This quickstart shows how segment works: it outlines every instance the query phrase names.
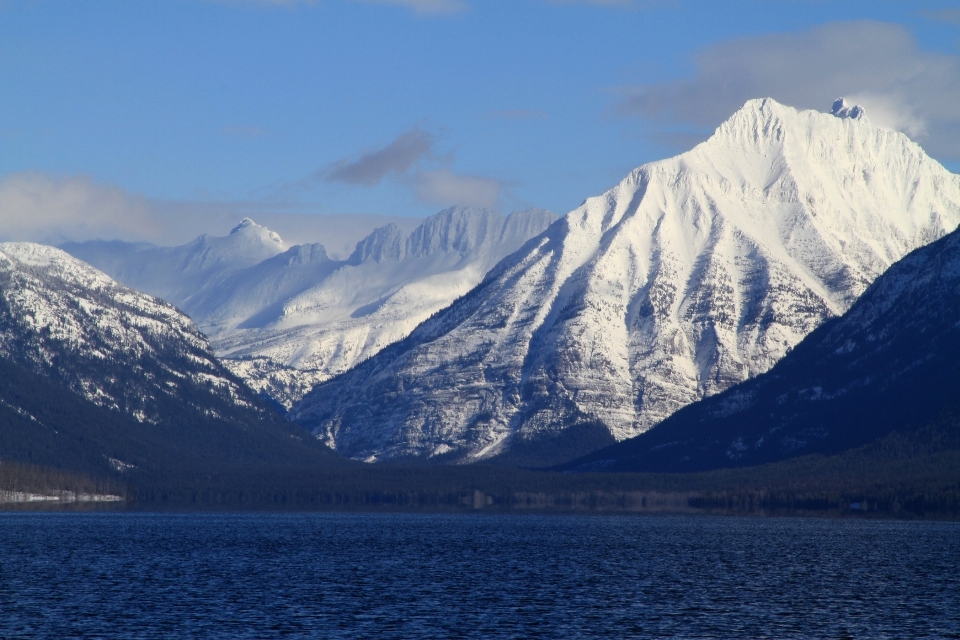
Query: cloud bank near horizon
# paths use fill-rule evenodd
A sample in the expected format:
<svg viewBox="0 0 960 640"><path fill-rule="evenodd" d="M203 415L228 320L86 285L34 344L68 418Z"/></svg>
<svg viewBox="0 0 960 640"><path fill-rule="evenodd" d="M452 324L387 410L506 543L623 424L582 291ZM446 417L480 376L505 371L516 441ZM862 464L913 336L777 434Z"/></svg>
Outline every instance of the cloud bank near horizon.
<svg viewBox="0 0 960 640"><path fill-rule="evenodd" d="M352 252L357 242L377 227L392 223L409 233L421 221L420 217L390 216L371 214L328 214L298 210L274 203L230 202L155 201L111 185L99 183L87 176L58 176L37 172L20 172L0 177L0 241L27 241L56 245L71 241L116 240L171 246L184 244L205 233L217 236L226 235L243 217L250 217L280 234L287 246L309 242L322 242L331 257L344 259Z"/></svg>
<svg viewBox="0 0 960 640"><path fill-rule="evenodd" d="M483 208L497 208L501 193L501 183L493 179L454 173L446 168L419 172L413 178L414 191L419 201L425 204L441 206L456 205L471 206Z"/></svg>
<svg viewBox="0 0 960 640"><path fill-rule="evenodd" d="M850 102L862 104L872 124L905 132L933 155L947 161L960 159L960 56L921 51L909 31L898 25L869 21L830 23L801 32L744 37L709 46L694 57L695 77L663 83L623 88L618 110L621 114L640 116L665 125L689 125L705 131L716 126L749 99L769 97L793 107L827 110L834 99L841 96Z"/></svg>
<svg viewBox="0 0 960 640"><path fill-rule="evenodd" d="M70 240L86 240L106 237L133 241L144 240L161 234L161 230L150 215L150 209L145 199L113 186L98 184L87 176L59 177L37 172L19 172L0 178L0 240L23 240L54 244Z"/></svg>

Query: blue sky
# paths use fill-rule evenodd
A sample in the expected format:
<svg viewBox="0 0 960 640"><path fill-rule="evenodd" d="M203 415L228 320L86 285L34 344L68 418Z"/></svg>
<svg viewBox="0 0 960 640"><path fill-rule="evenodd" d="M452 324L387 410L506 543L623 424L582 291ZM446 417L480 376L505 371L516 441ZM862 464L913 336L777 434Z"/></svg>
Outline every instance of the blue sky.
<svg viewBox="0 0 960 640"><path fill-rule="evenodd" d="M904 130L953 171L960 169L960 2L671 2L507 0L130 1L0 0L0 223L18 217L18 232L30 236L29 217L48 230L59 220L84 227L86 235L149 236L136 217L165 205L226 207L246 211L424 216L456 203L512 210L535 205L562 213L617 183L632 167L689 149L748 98L770 96L792 106L825 110L838 94L857 97L873 122ZM58 211L49 221L40 205Z"/></svg>

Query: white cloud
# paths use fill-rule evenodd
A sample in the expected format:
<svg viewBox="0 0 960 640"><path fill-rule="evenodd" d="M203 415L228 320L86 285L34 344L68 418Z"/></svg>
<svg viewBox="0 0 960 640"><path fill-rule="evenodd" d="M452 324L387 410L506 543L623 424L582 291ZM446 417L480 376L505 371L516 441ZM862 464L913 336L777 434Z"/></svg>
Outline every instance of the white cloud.
<svg viewBox="0 0 960 640"><path fill-rule="evenodd" d="M496 180L481 177L458 174L446 169L418 172L413 181L415 193L418 199L425 204L445 206L458 205L492 208L496 206L500 196L501 184Z"/></svg>
<svg viewBox="0 0 960 640"><path fill-rule="evenodd" d="M0 179L0 237L4 240L26 240L50 243L57 243L66 240L82 240L100 238L112 238L130 240L143 240L157 235L159 230L155 222L150 219L149 208L142 197L129 194L118 188L97 184L84 176L64 178L33 172L14 173Z"/></svg>
<svg viewBox="0 0 960 640"><path fill-rule="evenodd" d="M746 37L710 46L695 56L696 75L690 79L624 89L619 111L665 122L685 123L700 127L714 127L750 98L770 97L794 107L827 110L834 99L841 96L865 106L867 116L874 124L900 130L916 138L929 152L946 160L960 157L960 56L920 51L910 33L901 26L868 21L831 23L803 32Z"/></svg>
<svg viewBox="0 0 960 640"><path fill-rule="evenodd" d="M420 15L448 15L461 13L470 9L470 4L465 0L359 0L367 3L396 5L408 8Z"/></svg>
<svg viewBox="0 0 960 640"><path fill-rule="evenodd" d="M352 252L356 242L376 227L393 222L408 232L419 222L419 218L354 214L321 214L314 209L276 203L195 201L166 201L148 200L114 186L99 184L84 176L62 177L35 172L24 172L0 177L0 241L31 241L57 245L70 241L105 240L145 241L167 246L183 244L202 234L225 235L244 217L250 217L280 234L288 246L308 242L322 242L332 256L344 258Z"/></svg>
<svg viewBox="0 0 960 640"><path fill-rule="evenodd" d="M856 93L845 96L846 101L851 105L860 104L868 111L868 117L872 124L903 132L915 139L922 139L927 137L927 125L925 120L918 114L916 106L903 96L897 93L868 92Z"/></svg>

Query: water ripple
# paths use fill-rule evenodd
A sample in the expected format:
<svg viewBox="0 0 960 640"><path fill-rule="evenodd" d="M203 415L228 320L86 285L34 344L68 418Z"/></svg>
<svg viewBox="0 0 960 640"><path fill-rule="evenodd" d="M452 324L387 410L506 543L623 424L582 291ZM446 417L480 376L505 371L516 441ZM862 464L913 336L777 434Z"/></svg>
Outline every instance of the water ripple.
<svg viewBox="0 0 960 640"><path fill-rule="evenodd" d="M691 517L291 514L15 514L0 515L0 637L101 638L449 638L453 637L782 638L960 638L960 525L951 523Z"/></svg>

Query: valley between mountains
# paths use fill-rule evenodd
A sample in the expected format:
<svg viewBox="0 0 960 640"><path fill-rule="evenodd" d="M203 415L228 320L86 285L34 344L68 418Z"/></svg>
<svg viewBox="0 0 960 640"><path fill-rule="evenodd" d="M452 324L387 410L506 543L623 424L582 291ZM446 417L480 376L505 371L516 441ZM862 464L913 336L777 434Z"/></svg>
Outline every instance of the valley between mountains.
<svg viewBox="0 0 960 640"><path fill-rule="evenodd" d="M101 240L51 247L27 243L0 244L0 363L6 372L0 395L0 459L136 484L142 501L197 494L183 487L244 485L243 477L271 478L273 496L304 495L301 483L350 482L449 486L450 496L481 478L513 478L534 487L539 480L509 468L547 468L580 474L710 472L721 468L781 464L813 454L837 456L924 432L924 456L954 447L959 332L960 182L905 135L873 126L863 110L838 101L831 112L799 111L766 99L749 101L701 144L685 154L636 168L619 184L563 216L536 209L511 213L456 207L440 211L407 235L391 224L372 231L346 260L331 259L322 244L287 246L279 235L245 218L227 236L204 236L177 248ZM234 487L216 495L253 496Z"/></svg>

